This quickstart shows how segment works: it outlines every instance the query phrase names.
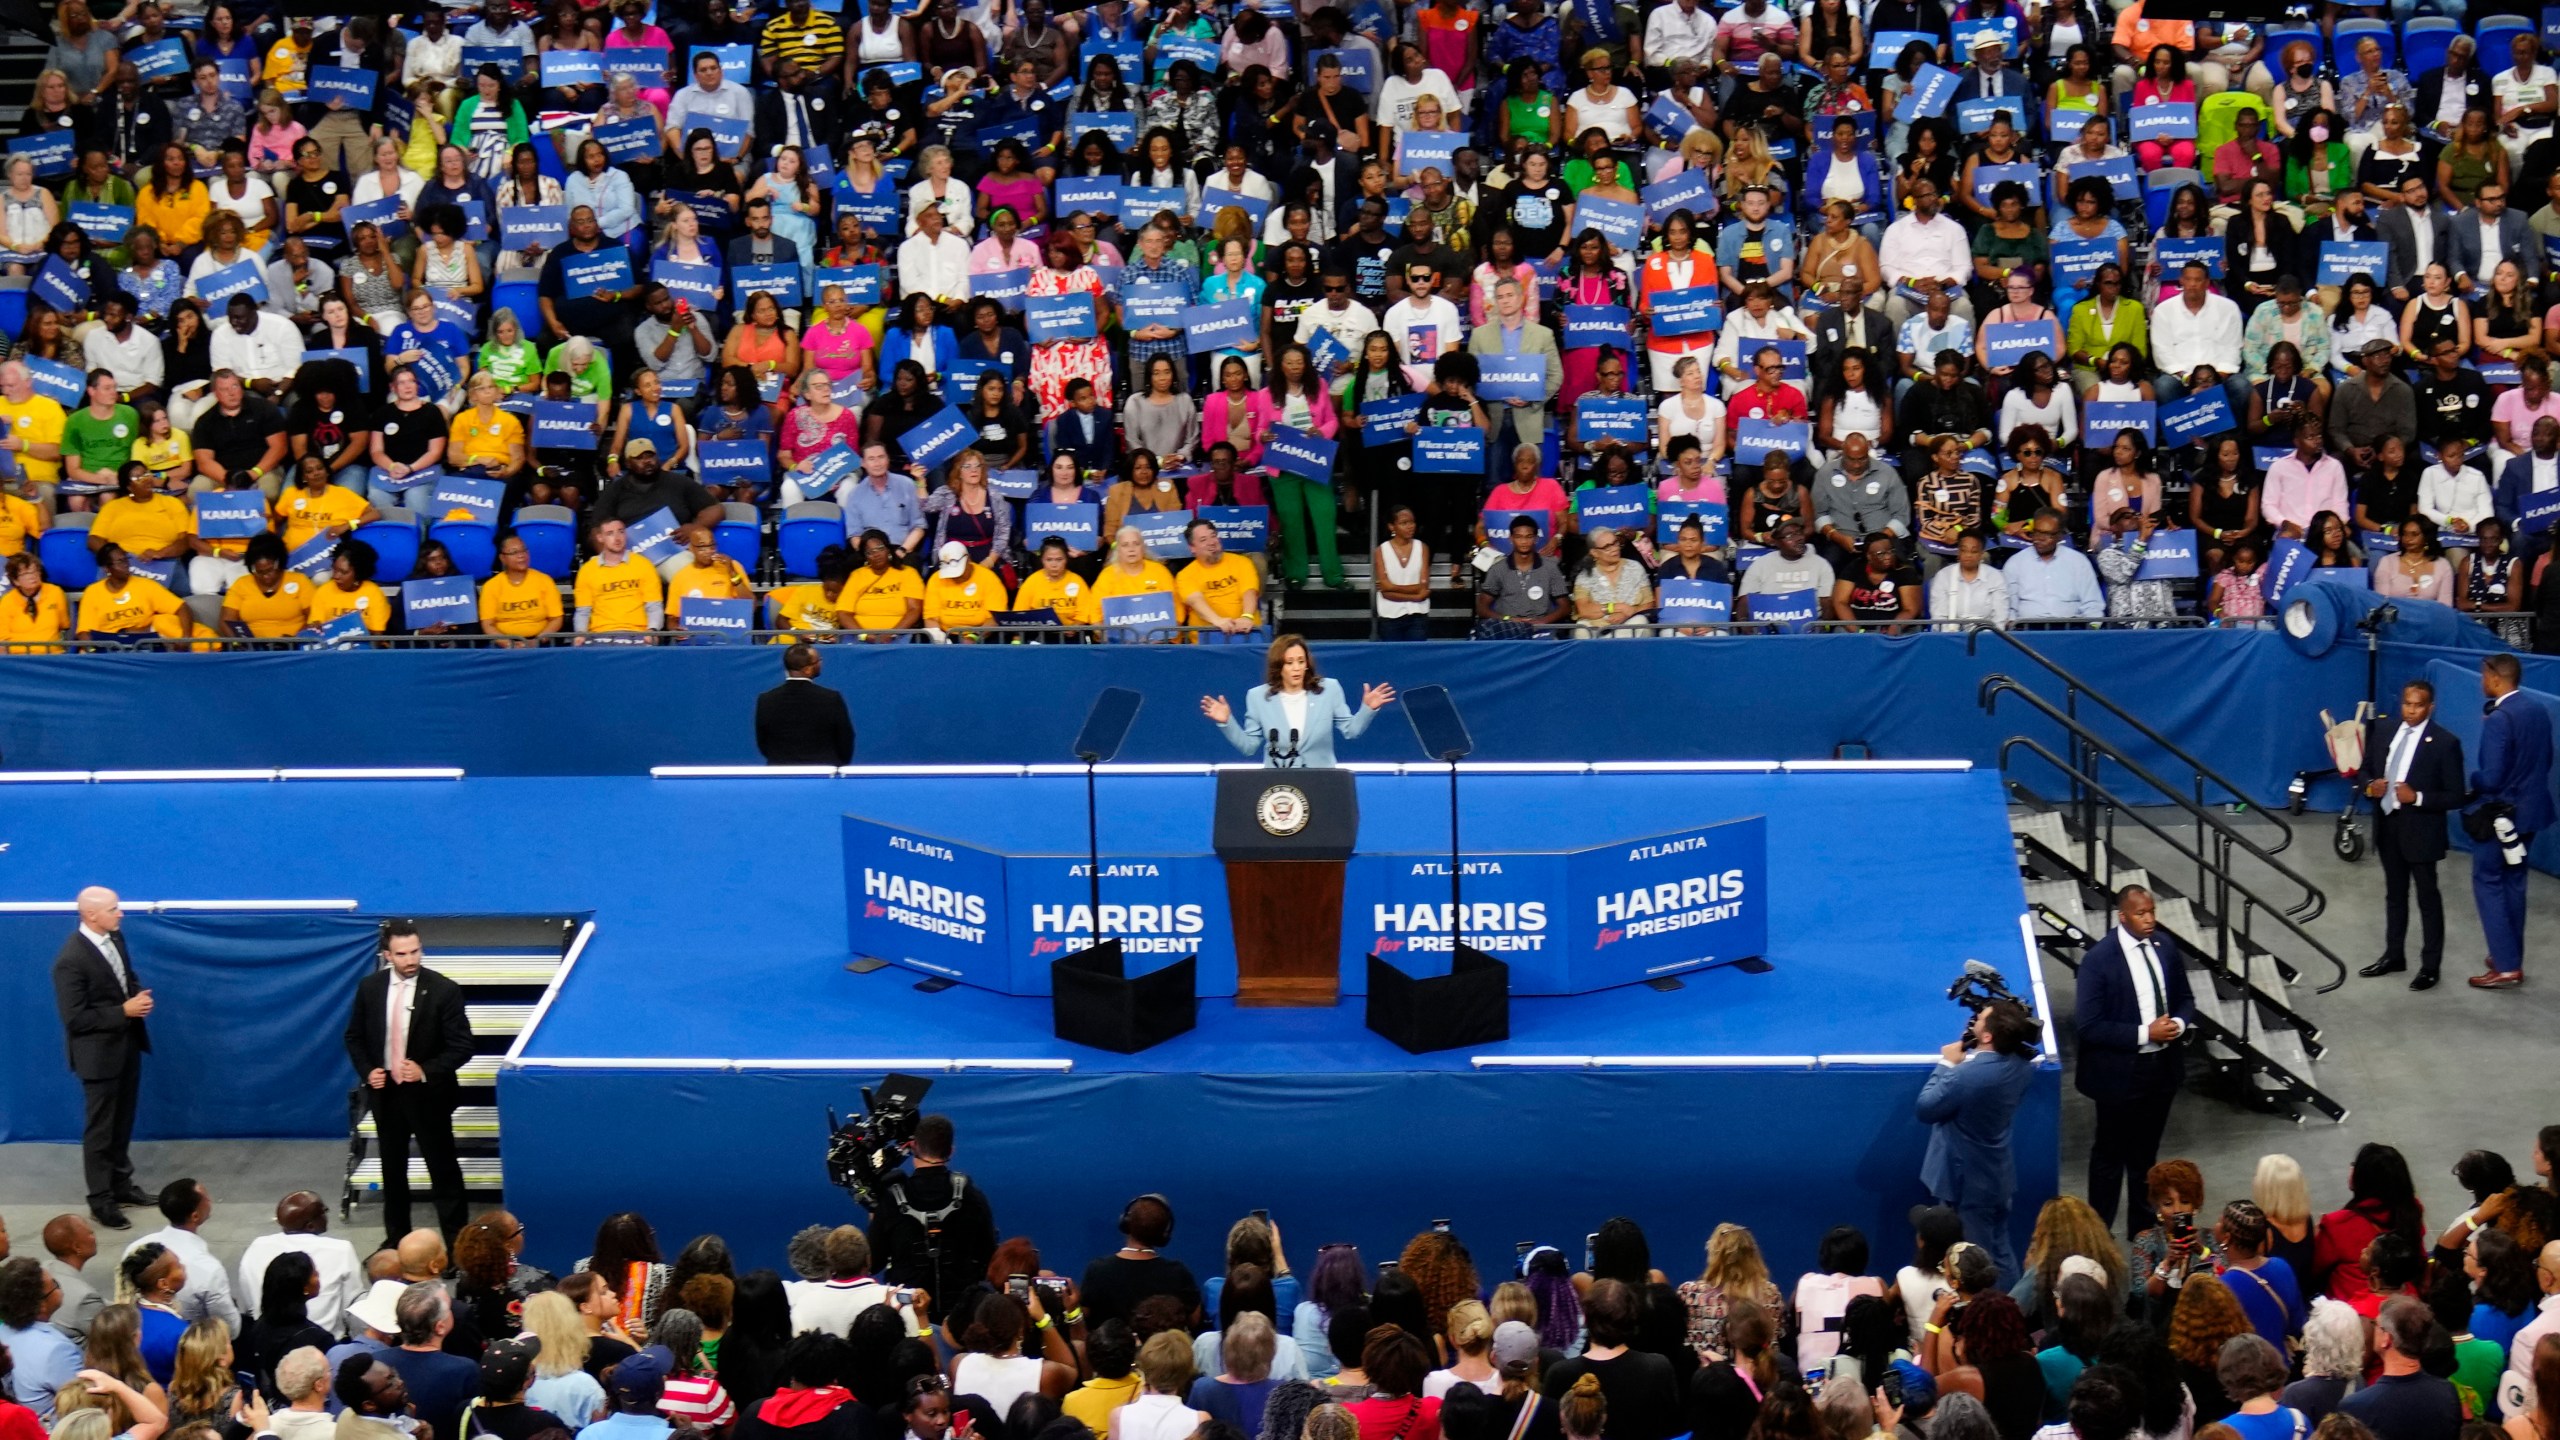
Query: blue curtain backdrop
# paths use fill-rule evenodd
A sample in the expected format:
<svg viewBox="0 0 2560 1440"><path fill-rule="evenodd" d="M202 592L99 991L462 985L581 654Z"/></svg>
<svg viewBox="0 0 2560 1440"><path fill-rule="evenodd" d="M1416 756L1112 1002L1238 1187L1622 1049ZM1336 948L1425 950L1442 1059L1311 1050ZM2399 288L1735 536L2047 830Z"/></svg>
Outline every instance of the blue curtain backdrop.
<svg viewBox="0 0 2560 1440"><path fill-rule="evenodd" d="M0 754L16 769L113 769L137 762L106 714L186 714L189 725L149 759L166 767L455 765L475 774L641 774L655 764L754 764L753 697L782 678L772 646L632 650L0 657ZM1931 633L1917 637L1821 636L1606 642L1317 646L1321 668L1347 681L1449 685L1486 760L1826 758L1847 741L1887 758L1958 757L1992 764L2006 736L2052 728L2015 701L1986 718L1976 700L1983 677L2004 672L2058 694L2044 674L2000 642ZM1122 759L1218 762L1234 754L1197 715L1202 693L1241 694L1261 678L1258 648L957 646L834 647L824 677L851 701L864 763L1063 761L1092 697L1106 684L1139 688L1148 698ZM2040 633L2032 642L2270 802L2297 771L2321 764L2316 710L2349 706L2364 692L2363 655L2345 649L2308 661L2268 630ZM1346 760L1394 761L1420 758L1400 711L1341 749ZM2098 728L2148 751L2109 722Z"/></svg>
<svg viewBox="0 0 2560 1440"><path fill-rule="evenodd" d="M167 1016L220 1016L219 1023L154 1023L138 1109L137 1135L142 1138L339 1138L347 1132L346 1095L354 1080L341 1043L354 987L375 963L377 921L352 914L128 914L125 924L136 970ZM78 922L69 914L7 914L0 917L0 1141L78 1141L82 1110L79 1082L69 1071L50 978L54 958Z"/></svg>

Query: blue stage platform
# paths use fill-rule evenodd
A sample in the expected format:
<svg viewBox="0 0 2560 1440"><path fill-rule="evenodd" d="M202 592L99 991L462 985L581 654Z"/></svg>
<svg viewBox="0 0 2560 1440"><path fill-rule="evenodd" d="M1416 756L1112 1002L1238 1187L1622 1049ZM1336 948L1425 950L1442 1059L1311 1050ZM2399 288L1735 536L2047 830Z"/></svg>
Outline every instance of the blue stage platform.
<svg viewBox="0 0 2560 1440"><path fill-rule="evenodd" d="M1718 1220L1752 1224L1783 1271L1808 1265L1822 1229L1848 1220L1896 1254L1925 1139L1909 1108L1934 1051L1961 1022L1942 992L1967 957L2030 970L1997 776L1978 772L1469 776L1464 793L1469 850L1580 845L1746 813L1769 816L1771 972L1699 971L1671 994L1640 987L1516 1000L1509 1042L1413 1058L1363 1029L1356 1001L1331 1010L1246 1011L1208 1000L1197 1031L1136 1057L1081 1050L1050 1038L1047 1002L961 987L924 995L905 972L848 974L841 817L852 811L1040 844L1081 814L1082 781L1066 777L669 780L602 778L12 786L0 900L57 901L94 882L135 897L353 898L366 913L592 913L595 933L500 1079L508 1197L549 1265L574 1259L601 1214L640 1204L670 1241L717 1228L753 1263L776 1263L789 1232L849 1212L822 1175L823 1114L889 1067L925 1068L1007 1230L1033 1232L1068 1269L1109 1248L1113 1219L1129 1194L1162 1188L1189 1217L1179 1251L1211 1267L1225 1219L1270 1207L1299 1247L1345 1238L1385 1255L1433 1218L1447 1215L1490 1267L1507 1239L1570 1244L1612 1212L1644 1221L1664 1269L1685 1273ZM1169 826L1207 823L1197 776L1110 779L1105 854L1160 844ZM2019 1232L2055 1188L2059 1068L2044 1067L2020 1121ZM304 1021L274 1039L277 1073L326 1094L346 1083L336 1024ZM1367 807L1367 844L1426 851L1443 835L1445 790L1410 780L1432 802ZM11 925L7 1006L42 1017L41 973L65 921ZM0 1064L0 1085L75 1091L37 1024ZM343 989L343 953L315 943L308 976L272 967L259 984ZM254 1003L270 991L246 988L201 1003ZM221 1133L257 1133L253 1110Z"/></svg>

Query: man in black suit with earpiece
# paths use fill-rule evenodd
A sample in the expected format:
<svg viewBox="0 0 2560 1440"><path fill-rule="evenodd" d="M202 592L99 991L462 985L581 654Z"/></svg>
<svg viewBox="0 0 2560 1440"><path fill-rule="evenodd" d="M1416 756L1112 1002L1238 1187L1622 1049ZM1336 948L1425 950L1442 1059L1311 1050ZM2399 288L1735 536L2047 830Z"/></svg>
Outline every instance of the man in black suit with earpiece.
<svg viewBox="0 0 2560 1440"><path fill-rule="evenodd" d="M2088 1201L2111 1227L2121 1202L2129 1199L2128 1234L2137 1234L2157 1223L2147 1196L2147 1175L2156 1159L2171 1107L2185 1075L2185 1044L2196 1021L2194 998L2175 938L2159 927L2152 895L2140 886L2127 886L2117 894L2116 922L2085 954L2079 967L2075 1017L2079 1049L2075 1087L2094 1102L2095 1124L2089 1163Z"/></svg>
<svg viewBox="0 0 2560 1440"><path fill-rule="evenodd" d="M2421 928L2420 970L2408 984L2412 991L2426 991L2438 983L2445 938L2444 915L2435 869L2449 851L2448 815L2460 807L2467 796L2466 772L2460 739L2431 722L2436 692L2426 680L2413 680L2402 688L2398 720L2378 717L2366 723L2361 791L2378 805L2375 850L2386 879L2386 946L2381 957L2358 973L2374 978L2407 970L2404 942L2408 928L2410 891L2414 882Z"/></svg>
<svg viewBox="0 0 2560 1440"><path fill-rule="evenodd" d="M65 1029L68 1063L81 1082L84 1097L83 1160L90 1212L97 1224L117 1231L131 1227L120 1205L153 1203L154 1197L135 1182L129 1152L139 1088L141 1056L151 1048L146 1020L153 1008L153 995L138 980L121 926L120 897L105 887L89 887L77 896L79 924L54 961L52 976L58 1013Z"/></svg>

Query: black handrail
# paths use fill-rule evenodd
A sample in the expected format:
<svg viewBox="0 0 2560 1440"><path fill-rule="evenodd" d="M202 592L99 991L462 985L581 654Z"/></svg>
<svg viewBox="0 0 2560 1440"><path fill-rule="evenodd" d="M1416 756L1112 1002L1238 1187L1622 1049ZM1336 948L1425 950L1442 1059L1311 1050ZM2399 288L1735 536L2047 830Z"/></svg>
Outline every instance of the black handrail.
<svg viewBox="0 0 2560 1440"><path fill-rule="evenodd" d="M2194 861L2202 858L2094 777L2083 774L2039 741L2024 735L2013 736L2003 743L1999 754L2004 771L2010 750L2023 747L2088 788L2178 853ZM2333 968L2335 979L2315 990L2323 995L2342 987L2348 975L2343 961L2284 910L2267 904L2237 880L2224 877L2229 890L2265 910ZM2252 997L2276 1003L2244 976L2243 983ZM2006 677L1993 677L1994 681L2038 699Z"/></svg>
<svg viewBox="0 0 2560 1440"><path fill-rule="evenodd" d="M2190 799L2048 700L2004 673L1985 677L1980 690L1980 702L1988 715L1996 712L1996 701L2002 693L2015 693L2075 736L2091 753L2111 760L2128 772L2158 790L2204 828L2210 828L2227 842L2248 851L2271 869L2302 889L2305 900L2277 913L2309 922L2325 911L2325 896L2318 887L2280 860L2270 850L2198 802ZM2059 769L2119 804L2093 779L2067 763L2056 762ZM2193 849L2181 846L2181 852L2199 865L2200 871L2211 868L2203 858L2201 844Z"/></svg>
<svg viewBox="0 0 2560 1440"><path fill-rule="evenodd" d="M2281 807L2269 808L2233 781L2175 743L2065 667L2006 629L1978 623L1970 629L1967 639L1968 659L1977 653L1979 636L1987 633L2001 639L2048 671L2075 693L2084 694L2124 724L2192 770L2203 780L2208 780L2252 806L2263 819L2275 826L2281 837L2269 853L2287 850L2294 839L2291 825L2281 814Z"/></svg>

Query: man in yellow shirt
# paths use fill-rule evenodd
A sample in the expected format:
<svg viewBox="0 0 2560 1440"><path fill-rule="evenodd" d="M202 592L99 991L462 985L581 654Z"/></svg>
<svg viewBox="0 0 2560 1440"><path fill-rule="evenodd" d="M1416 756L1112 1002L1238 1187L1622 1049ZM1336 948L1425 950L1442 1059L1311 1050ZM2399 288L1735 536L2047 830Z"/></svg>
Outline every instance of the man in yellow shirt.
<svg viewBox="0 0 2560 1440"><path fill-rule="evenodd" d="M1225 637L1251 636L1260 625L1258 573L1244 557L1225 554L1214 521L1195 519L1185 533L1194 559L1175 578L1175 590L1183 623L1210 628Z"/></svg>
<svg viewBox="0 0 2560 1440"><path fill-rule="evenodd" d="M838 603L841 611L851 615L860 631L891 632L916 628L921 618L923 594L922 580L915 570L897 562L888 536L875 529L862 532L860 542L865 564L849 581ZM885 640L896 638L888 633L866 638Z"/></svg>
<svg viewBox="0 0 2560 1440"><path fill-rule="evenodd" d="M937 569L924 585L923 615L925 627L941 639L959 638L976 641L980 635L953 636L948 632L979 629L993 625L992 614L1009 609L1004 585L993 571L970 560L966 546L958 541L947 541L939 548Z"/></svg>
<svg viewBox="0 0 2560 1440"><path fill-rule="evenodd" d="M719 552L715 535L708 527L691 531L687 544L688 562L665 580L670 628L681 629L684 602L688 599L752 599L754 594L750 580L737 561Z"/></svg>
<svg viewBox="0 0 2560 1440"><path fill-rule="evenodd" d="M608 518L597 523L592 534L596 555L581 566L574 583L574 629L583 636L602 634L643 634L657 629L663 623L663 585L654 566L628 551L626 527L620 519Z"/></svg>
<svg viewBox="0 0 2560 1440"><path fill-rule="evenodd" d="M263 83L289 99L300 96L307 87L308 73L313 42L311 16L292 16L290 34L274 43L267 52L262 72Z"/></svg>
<svg viewBox="0 0 2560 1440"><path fill-rule="evenodd" d="M0 365L0 428L0 451L7 451L29 481L47 495L61 478L61 444L68 417L58 401L35 392L31 374L23 363L12 361Z"/></svg>
<svg viewBox="0 0 2560 1440"><path fill-rule="evenodd" d="M1019 613L1045 608L1052 610L1062 625L1092 626L1100 624L1100 603L1091 586L1068 569L1069 547L1063 537L1052 535L1043 540L1039 553L1040 568L1024 579L1013 600L1014 609Z"/></svg>
<svg viewBox="0 0 2560 1440"><path fill-rule="evenodd" d="M151 562L174 562L193 554L196 522L192 507L173 496L157 493L157 477L146 470L136 469L128 482L126 493L105 503L96 514L87 544L94 554L112 542L127 551L132 559Z"/></svg>
<svg viewBox="0 0 2560 1440"><path fill-rule="evenodd" d="M479 609L484 633L496 637L493 643L502 648L520 648L536 637L556 633L563 624L563 607L555 578L530 569L528 546L519 536L509 535L498 547L499 573L483 583L479 596Z"/></svg>

